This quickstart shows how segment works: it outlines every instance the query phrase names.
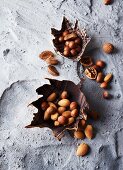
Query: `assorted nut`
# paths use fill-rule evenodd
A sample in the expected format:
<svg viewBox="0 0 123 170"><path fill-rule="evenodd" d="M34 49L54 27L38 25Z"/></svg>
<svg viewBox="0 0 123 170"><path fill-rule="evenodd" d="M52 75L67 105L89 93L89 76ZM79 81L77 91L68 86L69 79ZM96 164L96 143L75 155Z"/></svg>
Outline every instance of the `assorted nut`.
<svg viewBox="0 0 123 170"><path fill-rule="evenodd" d="M83 143L79 145L77 149L76 154L78 156L85 156L89 151L89 146L85 143Z"/></svg>

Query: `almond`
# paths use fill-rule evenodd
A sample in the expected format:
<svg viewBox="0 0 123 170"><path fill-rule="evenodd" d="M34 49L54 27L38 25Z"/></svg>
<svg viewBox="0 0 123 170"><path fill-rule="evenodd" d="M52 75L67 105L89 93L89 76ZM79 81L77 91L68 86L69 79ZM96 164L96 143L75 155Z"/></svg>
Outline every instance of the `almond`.
<svg viewBox="0 0 123 170"><path fill-rule="evenodd" d="M51 102L48 102L48 105L51 106L53 106L56 110L57 108L55 104Z"/></svg>
<svg viewBox="0 0 123 170"><path fill-rule="evenodd" d="M58 107L58 113L62 114L66 109L65 107Z"/></svg>
<svg viewBox="0 0 123 170"><path fill-rule="evenodd" d="M58 104L60 106L64 107L68 107L70 105L70 101L67 99L63 99L59 101Z"/></svg>
<svg viewBox="0 0 123 170"><path fill-rule="evenodd" d="M57 96L58 95L54 92L51 94L50 95L47 99L48 102L51 102L55 100Z"/></svg>
<svg viewBox="0 0 123 170"><path fill-rule="evenodd" d="M57 113L51 115L51 120L55 121L56 120L58 119L59 114Z"/></svg>
<svg viewBox="0 0 123 170"><path fill-rule="evenodd" d="M96 63L96 65L100 67L100 68L104 68L106 64L105 63L104 61L100 60L99 59Z"/></svg>
<svg viewBox="0 0 123 170"><path fill-rule="evenodd" d="M67 118L71 117L71 112L70 111L66 111L62 113L62 117L63 116Z"/></svg>
<svg viewBox="0 0 123 170"><path fill-rule="evenodd" d="M53 115L56 111L57 110L53 107L51 106L49 107L48 107L46 111L44 113L44 120L46 120L50 119L52 113Z"/></svg>
<svg viewBox="0 0 123 170"><path fill-rule="evenodd" d="M74 138L80 139L84 139L84 133L82 131L78 130L76 131L74 131Z"/></svg>
<svg viewBox="0 0 123 170"><path fill-rule="evenodd" d="M85 134L88 139L92 139L93 137L93 129L92 125L87 125L84 132L85 132Z"/></svg>
<svg viewBox="0 0 123 170"><path fill-rule="evenodd" d="M54 126L59 126L61 124L57 121L58 120L54 121Z"/></svg>
<svg viewBox="0 0 123 170"><path fill-rule="evenodd" d="M61 94L61 98L64 99L68 98L68 92L67 91L63 91Z"/></svg>
<svg viewBox="0 0 123 170"><path fill-rule="evenodd" d="M77 149L76 154L78 156L85 156L88 152L89 150L89 146L85 143L83 143L79 145Z"/></svg>
<svg viewBox="0 0 123 170"><path fill-rule="evenodd" d="M53 65L57 65L59 61L53 57L50 57L46 59L47 64Z"/></svg>
<svg viewBox="0 0 123 170"><path fill-rule="evenodd" d="M59 116L58 118L58 122L62 125L64 125L66 122L66 118L63 116Z"/></svg>
<svg viewBox="0 0 123 170"><path fill-rule="evenodd" d="M71 102L70 106L70 110L73 110L77 108L78 106L77 102Z"/></svg>
<svg viewBox="0 0 123 170"><path fill-rule="evenodd" d="M41 103L41 109L45 111L49 106L47 102L45 102L45 101Z"/></svg>
<svg viewBox="0 0 123 170"><path fill-rule="evenodd" d="M59 76L59 73L55 67L51 65L48 66L48 71L51 75L55 76Z"/></svg>
<svg viewBox="0 0 123 170"><path fill-rule="evenodd" d="M42 60L46 60L47 59L50 57L54 57L54 54L50 51L43 51L39 56Z"/></svg>
<svg viewBox="0 0 123 170"><path fill-rule="evenodd" d="M104 82L108 82L106 83L110 82L113 76L113 75L114 74L110 73L106 75L104 79Z"/></svg>
<svg viewBox="0 0 123 170"><path fill-rule="evenodd" d="M66 40L75 39L77 36L77 34L73 32L74 33L67 34L64 38L65 42Z"/></svg>
<svg viewBox="0 0 123 170"><path fill-rule="evenodd" d="M107 5L111 4L112 0L103 0L103 2L106 6Z"/></svg>
<svg viewBox="0 0 123 170"><path fill-rule="evenodd" d="M71 118L68 118L68 123L69 125L73 123L75 120L73 117L69 117Z"/></svg>

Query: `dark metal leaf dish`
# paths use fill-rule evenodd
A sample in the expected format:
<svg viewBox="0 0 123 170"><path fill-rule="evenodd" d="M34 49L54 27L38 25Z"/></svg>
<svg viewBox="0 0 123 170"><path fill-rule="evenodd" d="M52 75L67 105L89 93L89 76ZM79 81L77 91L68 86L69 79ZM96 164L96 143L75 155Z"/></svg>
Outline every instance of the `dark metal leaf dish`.
<svg viewBox="0 0 123 170"><path fill-rule="evenodd" d="M61 30L58 30L54 28L51 28L51 33L55 38L53 40L53 44L56 50L56 52L58 52L63 56L71 59L77 61L79 61L82 57L86 47L90 41L90 38L87 36L85 28L80 30L78 26L78 20L76 20L74 27L70 26L72 25L67 18L63 17L63 21L62 23Z"/></svg>
<svg viewBox="0 0 123 170"><path fill-rule="evenodd" d="M83 93L80 89L80 85L79 84L77 85L72 82L73 81L68 81L66 80L60 81L53 79L48 79L50 83L51 84L45 84L37 89L36 91L39 95L43 95L42 97L35 101L31 103L32 105L38 109L38 112L33 114L35 115L34 116L32 121L30 125L26 126L26 128L41 127L39 128L47 127L51 129L56 137L60 140L64 135L65 131L69 131L76 130L78 129L79 121L83 120L81 119L87 120L87 116L86 112L89 108L89 106ZM78 105L78 114L75 118L74 116L74 121L70 124L67 123L57 126L54 125L54 121L50 119L45 119L44 117L46 110L44 111L41 106L43 102L47 102L50 101L48 97L52 95L53 93L57 94L57 97L52 100L54 100L53 102L55 105L58 109L59 102L61 99L61 95L63 91L64 91L68 92L69 96L68 98L70 102L74 102L75 101ZM67 110L71 110L70 109L70 106L66 106ZM52 102L48 102L51 104ZM58 111L59 110L55 111L58 112ZM69 112L71 111L67 111ZM61 116L60 114L59 116Z"/></svg>

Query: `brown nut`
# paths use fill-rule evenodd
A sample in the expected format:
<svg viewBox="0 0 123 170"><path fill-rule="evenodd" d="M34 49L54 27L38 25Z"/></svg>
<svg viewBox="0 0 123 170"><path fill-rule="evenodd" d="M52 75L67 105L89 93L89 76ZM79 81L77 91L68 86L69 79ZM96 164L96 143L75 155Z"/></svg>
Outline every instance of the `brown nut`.
<svg viewBox="0 0 123 170"><path fill-rule="evenodd" d="M72 124L75 120L73 117L69 117L71 118L68 118L68 125Z"/></svg>
<svg viewBox="0 0 123 170"><path fill-rule="evenodd" d="M111 96L108 91L104 91L103 94L103 98L108 99L111 97Z"/></svg>
<svg viewBox="0 0 123 170"><path fill-rule="evenodd" d="M54 121L54 126L59 126L61 124L57 121L58 120Z"/></svg>
<svg viewBox="0 0 123 170"><path fill-rule="evenodd" d="M59 116L58 118L58 122L62 125L64 125L66 122L66 118L63 116Z"/></svg>
<svg viewBox="0 0 123 170"><path fill-rule="evenodd" d="M76 49L71 49L70 53L74 56L78 55L77 54L77 53Z"/></svg>
<svg viewBox="0 0 123 170"><path fill-rule="evenodd" d="M83 132L79 130L75 131L74 132L74 138L80 139L84 139L85 136Z"/></svg>
<svg viewBox="0 0 123 170"><path fill-rule="evenodd" d="M89 146L85 143L83 143L79 145L77 149L76 154L78 156L83 156L87 155L87 154L89 150Z"/></svg>
<svg viewBox="0 0 123 170"><path fill-rule="evenodd" d="M49 106L47 102L45 102L45 101L41 103L41 109L45 111Z"/></svg>
<svg viewBox="0 0 123 170"><path fill-rule="evenodd" d="M77 34L73 32L73 33L68 34L64 36L64 37L65 42L67 40L72 40L76 38L77 36Z"/></svg>
<svg viewBox="0 0 123 170"><path fill-rule="evenodd" d="M64 56L68 57L70 54L71 53L67 50L63 52Z"/></svg>
<svg viewBox="0 0 123 170"><path fill-rule="evenodd" d="M67 46L69 46L69 42L71 41L66 41L65 44Z"/></svg>
<svg viewBox="0 0 123 170"><path fill-rule="evenodd" d="M54 107L56 110L57 108L57 107L54 103L50 102L48 102L48 105Z"/></svg>
<svg viewBox="0 0 123 170"><path fill-rule="evenodd" d="M63 42L64 41L64 37L62 36L59 37L59 42Z"/></svg>
<svg viewBox="0 0 123 170"><path fill-rule="evenodd" d="M58 95L54 92L51 94L50 95L47 99L48 102L51 102L55 100L57 96Z"/></svg>
<svg viewBox="0 0 123 170"><path fill-rule="evenodd" d="M84 72L86 76L90 79L96 79L97 75L97 71L92 67L88 67L90 68L86 68L85 72Z"/></svg>
<svg viewBox="0 0 123 170"><path fill-rule="evenodd" d="M93 137L93 129L92 125L87 125L84 132L85 132L85 136L89 139L92 139Z"/></svg>
<svg viewBox="0 0 123 170"><path fill-rule="evenodd" d="M62 92L60 97L63 99L69 98L67 97L69 96L67 91L64 91Z"/></svg>
<svg viewBox="0 0 123 170"><path fill-rule="evenodd" d="M55 67L51 65L48 66L48 71L51 75L55 76L59 76L59 73Z"/></svg>
<svg viewBox="0 0 123 170"><path fill-rule="evenodd" d="M69 31L67 30L65 31L64 31L62 35L63 35L63 37L67 35L68 33L69 35Z"/></svg>
<svg viewBox="0 0 123 170"><path fill-rule="evenodd" d="M58 107L58 113L61 114L67 109L64 107Z"/></svg>
<svg viewBox="0 0 123 170"><path fill-rule="evenodd" d="M67 118L71 117L71 112L70 111L66 111L62 113L62 117L63 116Z"/></svg>
<svg viewBox="0 0 123 170"><path fill-rule="evenodd" d="M104 79L104 82L108 82L107 83L111 81L113 76L113 75L114 74L110 73L106 75Z"/></svg>
<svg viewBox="0 0 123 170"><path fill-rule="evenodd" d="M55 121L56 120L58 119L59 114L57 113L51 115L51 120Z"/></svg>
<svg viewBox="0 0 123 170"><path fill-rule="evenodd" d="M78 111L79 110L75 109L71 111L71 116L73 117L77 117L78 115Z"/></svg>
<svg viewBox="0 0 123 170"><path fill-rule="evenodd" d="M80 122L80 127L81 125L83 129L86 125L86 122L83 118Z"/></svg>
<svg viewBox="0 0 123 170"><path fill-rule="evenodd" d="M104 76L102 72L99 72L97 76L96 81L101 83L102 81L103 83L104 77Z"/></svg>
<svg viewBox="0 0 123 170"><path fill-rule="evenodd" d="M47 64L54 65L56 65L60 62L58 60L53 57L50 57L46 59Z"/></svg>
<svg viewBox="0 0 123 170"><path fill-rule="evenodd" d="M101 68L99 66L95 65L92 67L98 72L100 72Z"/></svg>
<svg viewBox="0 0 123 170"><path fill-rule="evenodd" d="M106 5L110 5L112 1L113 0L103 0L103 3Z"/></svg>
<svg viewBox="0 0 123 170"><path fill-rule="evenodd" d="M54 107L50 106L51 107L48 107L46 111L44 113L44 120L46 120L50 119L51 114L53 114L57 111L56 110Z"/></svg>
<svg viewBox="0 0 123 170"><path fill-rule="evenodd" d="M58 104L60 106L64 107L68 107L70 105L70 101L67 99L63 99L59 101Z"/></svg>
<svg viewBox="0 0 123 170"><path fill-rule="evenodd" d="M105 89L106 88L108 87L108 83L106 82L104 82L100 84L100 87Z"/></svg>
<svg viewBox="0 0 123 170"><path fill-rule="evenodd" d="M69 46L65 46L64 49L64 51L66 51L70 52L70 50Z"/></svg>
<svg viewBox="0 0 123 170"><path fill-rule="evenodd" d="M113 52L114 48L114 46L110 43L104 43L102 49L103 47L103 51L108 54L111 54Z"/></svg>
<svg viewBox="0 0 123 170"><path fill-rule="evenodd" d="M80 38L76 38L74 42L77 44L81 44L81 39Z"/></svg>
<svg viewBox="0 0 123 170"><path fill-rule="evenodd" d="M72 110L77 109L78 105L77 102L71 102L70 106L70 110Z"/></svg>
<svg viewBox="0 0 123 170"><path fill-rule="evenodd" d="M104 68L105 66L105 62L101 60L98 60L96 63L96 65L100 67L100 68Z"/></svg>
<svg viewBox="0 0 123 170"><path fill-rule="evenodd" d="M70 49L72 49L76 47L76 45L74 41L70 41L68 46L69 46Z"/></svg>
<svg viewBox="0 0 123 170"><path fill-rule="evenodd" d="M92 110L89 114L90 117L95 120L98 120L99 116L98 112L93 111Z"/></svg>
<svg viewBox="0 0 123 170"><path fill-rule="evenodd" d="M38 56L43 60L45 60L50 57L54 57L54 54L50 51L44 51Z"/></svg>

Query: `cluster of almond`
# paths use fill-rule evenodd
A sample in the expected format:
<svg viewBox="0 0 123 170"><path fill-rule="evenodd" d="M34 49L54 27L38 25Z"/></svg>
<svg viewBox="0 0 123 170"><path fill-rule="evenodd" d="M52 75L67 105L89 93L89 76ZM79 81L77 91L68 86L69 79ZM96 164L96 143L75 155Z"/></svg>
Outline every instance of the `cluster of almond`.
<svg viewBox="0 0 123 170"><path fill-rule="evenodd" d="M63 46L63 55L67 57L73 57L80 53L81 49L82 41L80 37L73 31L69 30L67 30L63 32L62 35L60 35L58 39L59 41Z"/></svg>
<svg viewBox="0 0 123 170"><path fill-rule="evenodd" d="M46 121L51 120L55 127L62 126L72 125L75 121L78 116L80 111L78 103L75 101L70 101L68 92L67 91L63 91L59 96L56 92L51 93L46 100L41 103L41 108L44 112L44 120ZM88 139L92 139L94 135L93 134L93 129L92 125L88 125L87 122L87 120L81 119L79 121L78 128L75 128L74 132L73 133L74 138L79 139L84 139L86 136ZM78 156L82 156L87 155L89 146L86 144L85 144L80 147L78 147L76 154ZM89 117L93 117L96 121L97 117L97 113L93 112L91 112ZM84 151L84 147L86 147L86 148Z"/></svg>
<svg viewBox="0 0 123 170"><path fill-rule="evenodd" d="M59 97L58 94L54 92L51 94L49 96L45 102L44 100L41 104L42 111L43 109L44 111L44 120L49 120L49 119L53 121L54 121L54 126L69 125L73 123L74 123L75 119L78 115L79 111L79 107L77 103L77 102L74 101L72 102L68 99L69 95L68 97L68 93L67 91L63 91Z"/></svg>
<svg viewBox="0 0 123 170"><path fill-rule="evenodd" d="M59 76L59 72L58 71L54 65L58 65L59 63L59 62L51 51L43 51L39 56L42 60L46 61L46 62L48 65L48 71L51 75L55 76Z"/></svg>
<svg viewBox="0 0 123 170"><path fill-rule="evenodd" d="M86 66L90 66L91 64L91 67L86 68L84 73L85 73L86 76L90 79L96 80L96 82L101 83L100 86L100 87L104 89L108 88L108 86L111 80L112 80L113 74L111 73L109 73L106 75L103 74L102 70L106 65L106 63L104 61L100 60L97 61L95 65L93 63L90 57L88 60L87 58L86 65ZM103 46L103 51L108 54L112 53L113 49L114 49L113 45L109 43L105 43ZM103 93L103 97L107 99L111 97L111 96L108 91L104 91ZM83 66L83 61L81 61L81 62ZM87 63L88 61L88 65Z"/></svg>

